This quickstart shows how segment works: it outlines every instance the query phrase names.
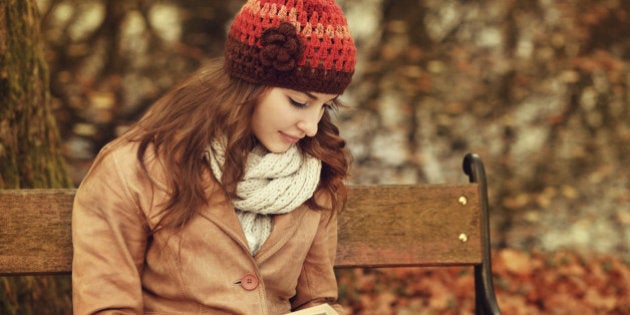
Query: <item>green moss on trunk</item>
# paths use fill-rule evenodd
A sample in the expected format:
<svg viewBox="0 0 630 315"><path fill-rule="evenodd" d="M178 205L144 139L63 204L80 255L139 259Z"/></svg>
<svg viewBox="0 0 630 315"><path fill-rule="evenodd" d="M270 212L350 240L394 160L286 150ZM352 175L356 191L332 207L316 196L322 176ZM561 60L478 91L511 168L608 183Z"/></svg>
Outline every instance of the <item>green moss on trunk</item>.
<svg viewBox="0 0 630 315"><path fill-rule="evenodd" d="M55 121L50 109L49 74L40 37L39 15L34 0L0 0L0 59L0 94L2 98L0 113L0 188L18 188L69 187L71 184L61 152L58 132Z"/></svg>

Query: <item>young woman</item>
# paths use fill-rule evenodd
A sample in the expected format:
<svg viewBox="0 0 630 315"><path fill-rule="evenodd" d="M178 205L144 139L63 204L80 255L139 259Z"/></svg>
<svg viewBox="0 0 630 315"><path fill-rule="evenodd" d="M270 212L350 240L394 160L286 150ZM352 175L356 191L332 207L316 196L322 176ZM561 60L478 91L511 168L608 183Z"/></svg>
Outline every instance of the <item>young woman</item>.
<svg viewBox="0 0 630 315"><path fill-rule="evenodd" d="M343 309L336 304L337 286L333 270L336 248L336 215L345 202L346 193L343 182L349 163L344 142L330 119L328 110L339 106L337 99L351 81L355 63L355 47L341 9L331 0L249 0L235 17L228 36L224 57L211 63L156 102L141 120L125 134L103 148L77 191L73 212L73 314L282 314L328 302L340 313Z"/></svg>

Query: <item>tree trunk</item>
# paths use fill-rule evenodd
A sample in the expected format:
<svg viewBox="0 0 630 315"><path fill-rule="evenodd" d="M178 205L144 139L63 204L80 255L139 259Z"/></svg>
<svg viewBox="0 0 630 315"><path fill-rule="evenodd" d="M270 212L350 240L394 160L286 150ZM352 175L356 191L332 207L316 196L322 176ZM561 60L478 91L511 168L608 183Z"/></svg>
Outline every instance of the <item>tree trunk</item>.
<svg viewBox="0 0 630 315"><path fill-rule="evenodd" d="M0 189L43 188L71 187L70 181L60 147L60 141L54 118L51 112L49 88L49 75L40 38L40 23L35 0L0 0ZM68 276L47 276L45 277L12 277L0 278L0 314L71 314L70 291L70 280Z"/></svg>

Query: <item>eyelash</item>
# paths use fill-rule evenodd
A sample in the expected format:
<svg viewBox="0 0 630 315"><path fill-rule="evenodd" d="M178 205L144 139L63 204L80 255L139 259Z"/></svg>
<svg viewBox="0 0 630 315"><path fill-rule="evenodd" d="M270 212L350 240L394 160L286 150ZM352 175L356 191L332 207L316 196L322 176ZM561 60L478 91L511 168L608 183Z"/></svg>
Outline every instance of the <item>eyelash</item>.
<svg viewBox="0 0 630 315"><path fill-rule="evenodd" d="M296 101L291 98L289 98L290 103L297 108L299 108L301 109L306 107L308 105L305 103L301 103Z"/></svg>
<svg viewBox="0 0 630 315"><path fill-rule="evenodd" d="M301 103L296 101L291 98L289 98L290 103L297 108L302 109L308 106L308 104L306 103ZM334 107L334 105L330 104L325 104L323 105L326 110L332 110Z"/></svg>

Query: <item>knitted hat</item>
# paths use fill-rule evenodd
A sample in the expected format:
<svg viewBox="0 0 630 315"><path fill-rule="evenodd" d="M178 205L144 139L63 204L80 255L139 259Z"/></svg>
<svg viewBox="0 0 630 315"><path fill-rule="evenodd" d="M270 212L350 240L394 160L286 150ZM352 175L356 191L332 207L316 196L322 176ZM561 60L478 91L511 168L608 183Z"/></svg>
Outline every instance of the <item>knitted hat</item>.
<svg viewBox="0 0 630 315"><path fill-rule="evenodd" d="M248 0L234 19L226 41L225 56L225 69L233 77L257 84L289 88L295 90L317 92L331 94L341 94L351 81L356 61L356 49L341 8L332 0Z"/></svg>

